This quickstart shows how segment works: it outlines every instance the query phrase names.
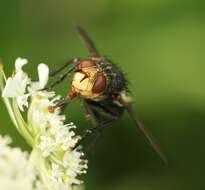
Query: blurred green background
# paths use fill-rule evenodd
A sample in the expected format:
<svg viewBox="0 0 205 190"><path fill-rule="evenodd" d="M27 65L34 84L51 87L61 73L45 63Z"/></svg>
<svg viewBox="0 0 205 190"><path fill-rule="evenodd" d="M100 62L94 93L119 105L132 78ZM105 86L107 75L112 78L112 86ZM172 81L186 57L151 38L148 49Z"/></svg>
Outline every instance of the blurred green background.
<svg viewBox="0 0 205 190"><path fill-rule="evenodd" d="M130 82L130 88L135 101L135 108L144 122L161 144L169 159L168 167L164 165L141 134L137 133L126 113L121 120L113 124L109 129L105 130L104 135L93 154L89 159L89 170L87 175L83 176L88 190L159 190L163 189L170 190L201 190L205 189L205 98L205 75L204 36L205 28L204 1L178 0L80 0L73 1L65 0L56 1L51 0L0 0L0 55L4 61L6 73L10 74L13 68L13 63L17 57L25 57L30 60L30 64L26 66L26 70L35 78L36 66L41 62L47 63L51 68L71 58L78 57L87 58L88 54L72 27L73 19L83 25L95 41L98 48L102 54L111 58L126 72ZM0 105L0 133L4 134L9 133L14 139L15 145L19 145L24 149L28 148L23 140L17 134L1 100ZM67 110L68 120L75 122L79 129L83 130L91 125L84 118L83 108L79 101L74 101ZM66 95L68 88L68 81L55 88L58 93Z"/></svg>

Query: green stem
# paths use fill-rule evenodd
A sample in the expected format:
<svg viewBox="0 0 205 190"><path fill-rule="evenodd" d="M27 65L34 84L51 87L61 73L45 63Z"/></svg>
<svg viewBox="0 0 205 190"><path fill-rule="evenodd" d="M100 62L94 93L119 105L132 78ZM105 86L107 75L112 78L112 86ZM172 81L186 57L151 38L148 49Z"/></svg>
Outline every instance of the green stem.
<svg viewBox="0 0 205 190"><path fill-rule="evenodd" d="M17 123L12 109L12 108L11 104L8 98L4 98L3 96L3 100L6 106L12 121L16 127L18 131L18 129ZM2 67L0 64L0 89L2 93L4 88L4 83L6 80L5 74L4 73L2 69Z"/></svg>
<svg viewBox="0 0 205 190"><path fill-rule="evenodd" d="M18 105L16 101L16 99L12 99L12 105L14 112L15 117L17 122L17 124L19 128L19 130L22 136L23 136L30 146L33 146L34 144L34 140L31 134L27 128L28 125L24 120L19 110Z"/></svg>
<svg viewBox="0 0 205 190"><path fill-rule="evenodd" d="M33 144L33 139L31 135L27 129L27 125L22 116L20 112L15 98L14 98L11 100L8 98L3 97L3 100L7 108L9 114L12 121L19 133L23 136L30 146L34 145ZM1 63L0 65L0 88L1 92L3 92L4 86L4 82L6 82L6 77L3 70Z"/></svg>

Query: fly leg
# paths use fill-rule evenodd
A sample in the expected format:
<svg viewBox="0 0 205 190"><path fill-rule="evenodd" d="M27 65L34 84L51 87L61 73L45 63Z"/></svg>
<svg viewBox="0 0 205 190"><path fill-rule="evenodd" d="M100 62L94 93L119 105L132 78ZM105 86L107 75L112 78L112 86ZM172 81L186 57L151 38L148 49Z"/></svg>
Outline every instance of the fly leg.
<svg viewBox="0 0 205 190"><path fill-rule="evenodd" d="M91 119L91 124L92 122L93 127L89 129L86 129L82 135L81 134L81 138L76 144L73 148L73 150L77 148L89 135L97 131L99 127L98 128L98 123L96 117L90 108L87 102L85 101L87 100L83 100L83 103L86 110L86 114L88 114L90 119Z"/></svg>
<svg viewBox="0 0 205 190"><path fill-rule="evenodd" d="M88 136L93 133L97 131L98 129L98 127L94 127L89 129L88 129L84 131L84 132L81 136L81 138L76 144L73 148L74 151Z"/></svg>
<svg viewBox="0 0 205 190"><path fill-rule="evenodd" d="M57 74L63 70L68 67L68 69L69 70L71 70L72 72L73 67L74 67L78 64L80 60L77 58L73 58L75 59L72 59L63 64L58 65L57 67L56 65L56 68L50 72L49 77L53 77L57 75L55 74ZM69 68L70 67L71 65L71 68Z"/></svg>
<svg viewBox="0 0 205 190"><path fill-rule="evenodd" d="M65 106L69 104L78 94L75 92L73 88L72 88L70 92L67 96L68 97L64 98L65 99L61 101L55 105L53 105L48 107L49 112L53 113L55 110L55 109L60 108L61 110L65 108Z"/></svg>
<svg viewBox="0 0 205 190"><path fill-rule="evenodd" d="M57 85L64 81L68 75L69 74L74 70L76 65L79 63L79 59L75 58L65 63L58 66L52 71L51 72L49 75L50 79L51 78L55 76L63 70L67 68L68 69L65 73L60 75L59 79L54 82L48 87L43 90L49 90L53 88Z"/></svg>
<svg viewBox="0 0 205 190"><path fill-rule="evenodd" d="M99 143L100 138L101 140L103 130L102 129L104 128L100 129L100 127L97 127L96 134L96 136L94 140L90 142L90 144L86 147L86 151L85 154L88 155L93 153L93 151L98 143Z"/></svg>
<svg viewBox="0 0 205 190"><path fill-rule="evenodd" d="M108 126L110 125L105 125L103 126L99 126L95 127L85 130L86 131L82 134L84 135L81 135L81 139L77 142L73 149L74 150L90 135L94 133L96 134L96 136L94 140L90 142L86 148L85 156L86 155L88 155L95 148L99 141L102 136L103 129L104 129Z"/></svg>
<svg viewBox="0 0 205 190"><path fill-rule="evenodd" d="M59 84L65 80L70 72L70 70L69 70L64 73L65 74L60 75L59 79L52 83L49 87L45 88L47 90L51 90L52 89Z"/></svg>
<svg viewBox="0 0 205 190"><path fill-rule="evenodd" d="M50 87L43 89L46 90L51 89L65 80L69 73L70 73L74 70L76 66L79 62L79 59L76 58L67 62L62 65L59 66L50 73L49 77L53 77L66 68L67 68L67 71L59 77L59 79L51 84ZM60 108L62 110L67 106L69 102L77 96L77 94L74 89L71 89L70 93L68 94L66 98L55 105L53 106L49 106L48 109L50 113L54 112L56 108Z"/></svg>
<svg viewBox="0 0 205 190"><path fill-rule="evenodd" d="M87 103L85 99L83 102L87 112L88 113L91 120L91 122L94 127L91 128L84 131L84 132L81 136L81 138L76 144L73 149L75 149L90 135L94 133L96 134L96 136L94 140L87 146L86 154L90 153L91 150L93 150L102 135L102 133L103 129L107 127L110 122L102 124L101 124L96 115L93 111L88 103Z"/></svg>

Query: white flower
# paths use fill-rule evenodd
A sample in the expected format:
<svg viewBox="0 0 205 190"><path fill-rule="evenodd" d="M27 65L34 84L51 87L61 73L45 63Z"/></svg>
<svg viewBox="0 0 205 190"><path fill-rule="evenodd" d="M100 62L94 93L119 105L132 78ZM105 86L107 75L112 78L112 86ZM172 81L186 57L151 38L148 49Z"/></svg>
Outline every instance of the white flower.
<svg viewBox="0 0 205 190"><path fill-rule="evenodd" d="M3 91L2 96L5 97L12 98L16 97L17 98L17 102L21 110L23 110L23 106L28 106L27 100L28 96L29 95L25 94L26 90L26 88L29 82L29 78L28 78L27 74L24 73L22 69L22 66L26 64L28 62L25 60L21 60L21 58L18 58L16 61L15 66L16 64L16 72L14 76L7 79L6 85Z"/></svg>
<svg viewBox="0 0 205 190"><path fill-rule="evenodd" d="M48 111L48 105L53 105L51 100L50 102L45 95L41 93L42 94L37 93L32 98L32 102L28 114L28 123L30 123L35 132L36 140L35 140L37 148L40 150L42 155L46 161L46 171L50 171L43 175L50 177L47 179L57 190L64 185L69 186L73 184L81 184L81 181L77 179L77 175L84 173L87 168L87 161L82 159L83 153L79 152L79 150L72 150L72 149L78 141L80 137L76 137L72 129L76 127L73 123L66 125L64 124L65 116L59 114L59 110L56 110L53 114ZM32 116L36 114L37 111L38 118Z"/></svg>
<svg viewBox="0 0 205 190"><path fill-rule="evenodd" d="M43 185L38 179L38 176L29 159L29 156L27 152L23 152L18 148L12 148L8 145L11 143L11 139L8 137L4 137L0 136L0 185L1 189L6 190L23 190L21 189L30 190L40 190L39 187ZM38 184L38 188L36 185L34 184Z"/></svg>
<svg viewBox="0 0 205 190"><path fill-rule="evenodd" d="M40 136L40 140L39 147L41 149L43 157L47 157L51 154L50 153L54 151L53 149L55 148L54 146L54 142L53 144L51 137L43 136L44 135Z"/></svg>
<svg viewBox="0 0 205 190"><path fill-rule="evenodd" d="M28 63L28 61L27 59L17 58L15 64L15 74L13 77L9 77L7 80L6 85L3 91L2 95L3 97L12 98L17 98L17 103L21 111L24 111L23 106L28 107L28 98L30 94L28 93L26 93L28 85L30 84L31 87L29 88L30 92L42 89L44 88L48 81L49 75L49 71L48 66L42 63L38 65L38 71L39 81L37 82L33 82L31 83L29 77L28 79L28 75L22 70L22 67Z"/></svg>
<svg viewBox="0 0 205 190"><path fill-rule="evenodd" d="M56 96L54 92L40 91L44 88L48 81L49 71L48 67L44 64L40 64L38 67L39 82L31 82L32 80L23 72L22 67L28 62L24 59L17 59L16 64L15 75L7 80L2 67L0 67L0 88L3 92L2 96L11 118L18 131L26 140L32 148L30 159L39 179L38 187L43 190L73 190L74 185L78 186L83 182L76 178L81 174L86 173L87 165L87 161L82 158L83 154L80 150L80 148L73 150L72 149L81 137L75 135L72 129L76 127L73 123L65 124L65 116L60 114L60 110L56 109L53 113L49 112L48 107L54 105L60 98L60 96ZM27 113L27 119L25 120L20 111L22 111L25 104L28 108ZM16 88L17 82L22 84L17 87ZM6 84L4 88L4 83Z"/></svg>
<svg viewBox="0 0 205 190"><path fill-rule="evenodd" d="M22 72L17 72L13 77L9 77L7 81L6 85L2 94L3 97L7 97L11 98L14 97L23 96L25 94L27 83L28 85L28 79L27 75Z"/></svg>

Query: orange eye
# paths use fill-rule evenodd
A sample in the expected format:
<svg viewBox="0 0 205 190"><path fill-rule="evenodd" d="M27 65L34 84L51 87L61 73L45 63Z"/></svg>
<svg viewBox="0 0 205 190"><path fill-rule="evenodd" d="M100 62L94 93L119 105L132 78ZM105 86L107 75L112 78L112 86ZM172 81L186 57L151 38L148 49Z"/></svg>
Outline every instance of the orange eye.
<svg viewBox="0 0 205 190"><path fill-rule="evenodd" d="M91 60L85 60L83 61L77 65L77 69L79 70L83 69L82 68L95 66L95 62Z"/></svg>
<svg viewBox="0 0 205 190"><path fill-rule="evenodd" d="M99 74L97 77L97 78L94 84L92 89L93 93L100 93L104 91L106 87L106 79L104 75L103 74Z"/></svg>

